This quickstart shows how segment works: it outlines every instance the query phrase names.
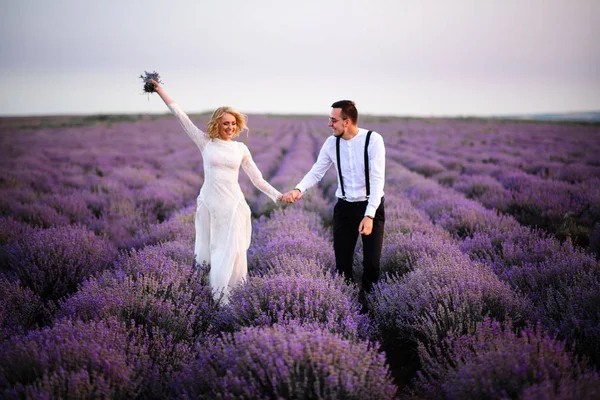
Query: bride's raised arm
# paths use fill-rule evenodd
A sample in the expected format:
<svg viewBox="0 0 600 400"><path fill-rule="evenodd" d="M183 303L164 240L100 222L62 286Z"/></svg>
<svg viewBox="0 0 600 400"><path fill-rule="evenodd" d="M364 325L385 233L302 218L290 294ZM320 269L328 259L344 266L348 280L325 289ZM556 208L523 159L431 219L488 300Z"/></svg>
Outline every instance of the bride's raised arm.
<svg viewBox="0 0 600 400"><path fill-rule="evenodd" d="M168 106L175 103L165 91L159 83L159 82L153 79L149 81L154 85L154 91L159 94L161 98L165 103Z"/></svg>
<svg viewBox="0 0 600 400"><path fill-rule="evenodd" d="M201 151L202 151L210 139L207 134L195 126L186 113L174 101L165 91L159 83L155 80L150 80L154 85L154 90L161 98L175 116L176 116L187 135L191 138Z"/></svg>

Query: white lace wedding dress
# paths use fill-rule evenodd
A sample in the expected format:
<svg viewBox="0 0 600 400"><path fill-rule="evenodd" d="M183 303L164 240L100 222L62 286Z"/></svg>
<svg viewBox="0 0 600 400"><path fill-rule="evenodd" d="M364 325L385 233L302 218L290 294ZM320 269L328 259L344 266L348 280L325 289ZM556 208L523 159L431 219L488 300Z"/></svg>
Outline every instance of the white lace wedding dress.
<svg viewBox="0 0 600 400"><path fill-rule="evenodd" d="M251 213L238 182L240 164L256 187L276 202L282 194L264 180L260 171L255 164L247 147L244 143L211 138L204 132L197 128L177 104L170 104L169 108L179 121L187 134L199 148L202 154L204 170L204 181L198 197L195 221L195 258L200 265L204 262L210 265L210 285L217 299L223 291L225 303L228 301L230 290L247 277L247 261L246 252L249 246L251 237Z"/></svg>

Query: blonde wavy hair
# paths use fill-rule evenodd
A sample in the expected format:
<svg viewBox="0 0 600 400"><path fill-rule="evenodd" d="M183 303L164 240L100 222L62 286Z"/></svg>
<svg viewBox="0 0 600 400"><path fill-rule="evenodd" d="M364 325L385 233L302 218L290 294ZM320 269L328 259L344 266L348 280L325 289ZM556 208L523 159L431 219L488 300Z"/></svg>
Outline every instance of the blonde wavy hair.
<svg viewBox="0 0 600 400"><path fill-rule="evenodd" d="M209 137L213 139L220 138L219 133L219 126L222 118L224 114L229 114L233 116L236 120L236 134L232 137L238 137L240 133L244 130L249 130L247 126L247 116L228 106L223 106L216 109L213 113L210 120L207 125L207 133Z"/></svg>

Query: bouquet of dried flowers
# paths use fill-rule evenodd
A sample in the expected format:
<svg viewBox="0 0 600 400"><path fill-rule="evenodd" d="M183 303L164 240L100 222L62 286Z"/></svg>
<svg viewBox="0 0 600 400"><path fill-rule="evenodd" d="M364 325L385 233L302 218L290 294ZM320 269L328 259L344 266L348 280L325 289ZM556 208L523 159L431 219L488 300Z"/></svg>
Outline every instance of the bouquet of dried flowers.
<svg viewBox="0 0 600 400"><path fill-rule="evenodd" d="M143 88L145 93L153 93L155 90L155 84L151 81L153 80L157 82L162 84L163 83L160 79L160 74L155 71L152 72L144 71L144 74L140 75L140 79L142 79L144 83L144 87Z"/></svg>

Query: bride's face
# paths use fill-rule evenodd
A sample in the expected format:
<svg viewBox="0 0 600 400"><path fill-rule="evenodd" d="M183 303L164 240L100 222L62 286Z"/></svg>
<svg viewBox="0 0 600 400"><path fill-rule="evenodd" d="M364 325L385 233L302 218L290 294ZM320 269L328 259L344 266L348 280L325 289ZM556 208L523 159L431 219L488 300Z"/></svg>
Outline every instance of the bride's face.
<svg viewBox="0 0 600 400"><path fill-rule="evenodd" d="M237 123L235 117L228 113L224 113L220 120L219 129L219 137L223 140L229 141L233 138L236 133L237 127Z"/></svg>

